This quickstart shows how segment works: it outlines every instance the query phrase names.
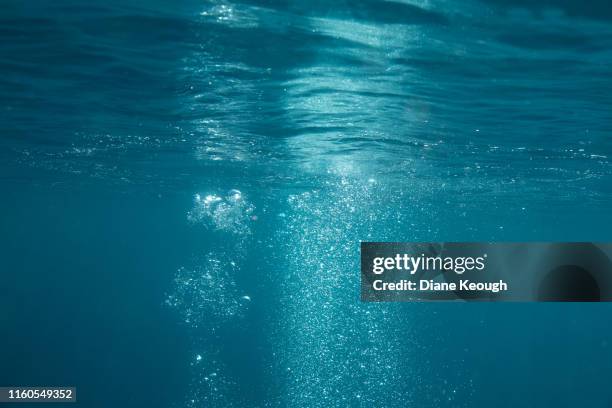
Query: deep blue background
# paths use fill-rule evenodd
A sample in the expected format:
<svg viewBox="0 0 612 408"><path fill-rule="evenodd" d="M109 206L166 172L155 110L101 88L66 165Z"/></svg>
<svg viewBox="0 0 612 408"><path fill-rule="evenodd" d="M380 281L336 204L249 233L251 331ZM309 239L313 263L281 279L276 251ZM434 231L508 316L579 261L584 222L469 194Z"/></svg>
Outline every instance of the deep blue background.
<svg viewBox="0 0 612 408"><path fill-rule="evenodd" d="M360 304L359 299L359 241L433 241L472 240L609 241L612 222L612 76L612 7L604 0L375 2L191 1L175 4L156 2L61 2L2 1L0 31L0 385L75 385L81 407L311 406L610 407L608 372L612 369L610 306L606 304Z"/></svg>

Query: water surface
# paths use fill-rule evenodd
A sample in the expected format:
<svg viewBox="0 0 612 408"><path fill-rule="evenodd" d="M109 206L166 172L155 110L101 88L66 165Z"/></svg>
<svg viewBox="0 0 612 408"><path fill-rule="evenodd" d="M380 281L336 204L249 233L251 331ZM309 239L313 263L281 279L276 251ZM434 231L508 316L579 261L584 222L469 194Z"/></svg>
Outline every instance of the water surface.
<svg viewBox="0 0 612 408"><path fill-rule="evenodd" d="M0 19L0 121L1 125L0 276L0 385L76 385L82 407L367 407L610 406L606 374L612 367L608 305L513 304L362 304L359 300L359 241L536 241L609 241L612 222L612 110L612 9L606 2L494 0L480 1L287 1L83 2L5 1Z"/></svg>

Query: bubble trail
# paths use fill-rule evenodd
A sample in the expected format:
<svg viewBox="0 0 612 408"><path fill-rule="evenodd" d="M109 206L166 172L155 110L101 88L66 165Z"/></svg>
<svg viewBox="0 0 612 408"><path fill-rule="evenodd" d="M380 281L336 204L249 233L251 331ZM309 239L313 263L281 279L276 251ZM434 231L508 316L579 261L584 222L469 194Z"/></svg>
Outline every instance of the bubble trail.
<svg viewBox="0 0 612 408"><path fill-rule="evenodd" d="M286 273L280 281L283 296L280 301L282 313L277 324L278 375L284 383L284 404L289 407L370 406L395 406L398 400L405 404L409 402L405 395L400 397L402 381L409 372L404 366L408 364L410 337L402 337L408 330L396 308L384 305L359 303L359 241L370 237L376 224L369 221L359 221L376 219L376 210L369 205L373 198L372 184L346 178L342 178L327 191L313 191L290 196L288 200L291 212L280 235L280 241L289 243L282 248L286 251Z"/></svg>
<svg viewBox="0 0 612 408"><path fill-rule="evenodd" d="M252 299L242 291L237 282L237 276L244 262L251 233L250 225L255 208L238 189L231 189L225 195L211 194L195 194L192 208L187 215L188 221L198 227L205 227L209 233L221 234L215 249L202 256L196 256L195 266L181 267L176 272L172 289L165 302L170 307L177 311L183 322L189 329L195 351L191 362L192 378L185 404L187 407L216 406L235 406L237 399L235 395L239 386L238 381L231 376L222 355L224 331L239 324L244 320L246 311Z"/></svg>

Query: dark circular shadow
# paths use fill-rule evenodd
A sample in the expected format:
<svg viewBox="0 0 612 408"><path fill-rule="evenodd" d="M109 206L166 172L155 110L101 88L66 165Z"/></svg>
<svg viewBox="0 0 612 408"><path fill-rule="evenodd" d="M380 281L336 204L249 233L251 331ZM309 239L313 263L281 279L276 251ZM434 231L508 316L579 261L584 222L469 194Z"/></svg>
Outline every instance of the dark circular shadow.
<svg viewBox="0 0 612 408"><path fill-rule="evenodd" d="M601 301L601 291L598 282L589 271L581 267L574 265L562 265L550 271L541 282L538 289L538 301L566 301L589 302L596 302Z"/></svg>

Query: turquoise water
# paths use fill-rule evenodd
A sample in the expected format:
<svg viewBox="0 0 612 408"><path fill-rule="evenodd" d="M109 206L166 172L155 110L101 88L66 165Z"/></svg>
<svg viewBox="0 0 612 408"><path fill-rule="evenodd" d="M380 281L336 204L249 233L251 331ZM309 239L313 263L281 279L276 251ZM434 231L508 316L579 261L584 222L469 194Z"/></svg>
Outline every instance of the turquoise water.
<svg viewBox="0 0 612 408"><path fill-rule="evenodd" d="M0 111L1 237L0 246L0 385L74 385L83 407L542 407L611 406L607 375L612 367L610 306L579 304L366 304L359 301L359 241L610 241L612 193L612 8L604 1L545 0L360 2L294 1L78 2L4 1L0 18Z"/></svg>

